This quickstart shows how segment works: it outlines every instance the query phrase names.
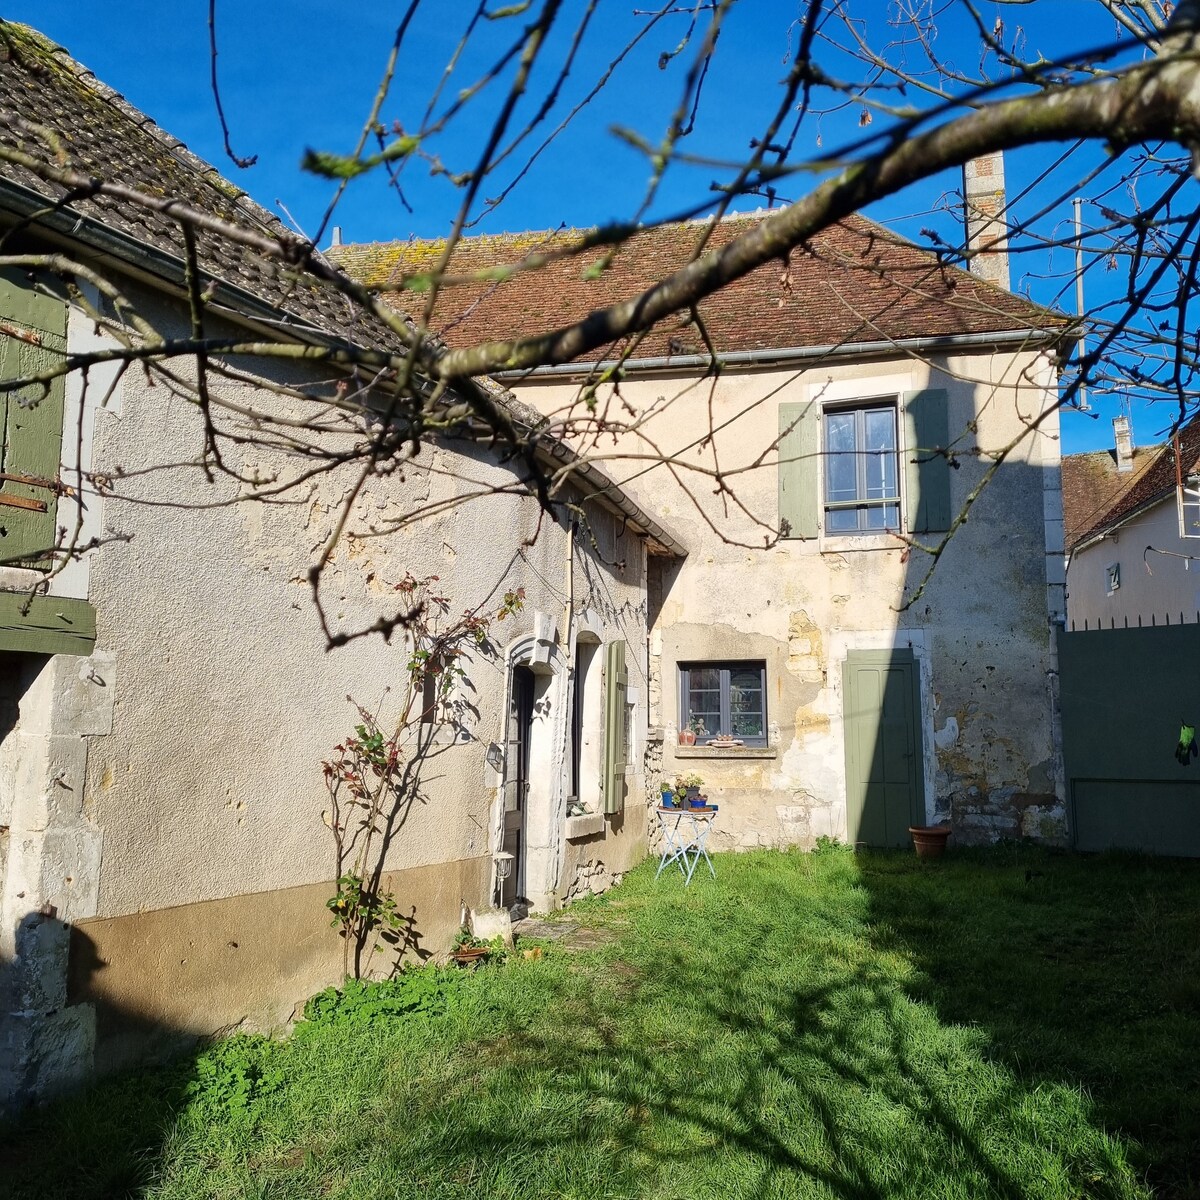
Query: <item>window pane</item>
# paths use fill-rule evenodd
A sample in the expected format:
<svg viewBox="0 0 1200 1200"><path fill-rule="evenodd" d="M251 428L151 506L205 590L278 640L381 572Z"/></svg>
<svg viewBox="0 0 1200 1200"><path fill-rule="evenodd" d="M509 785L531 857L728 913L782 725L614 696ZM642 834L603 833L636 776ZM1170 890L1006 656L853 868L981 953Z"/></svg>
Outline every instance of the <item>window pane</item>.
<svg viewBox="0 0 1200 1200"><path fill-rule="evenodd" d="M895 404L877 402L859 407L828 411L824 415L827 459L824 530L832 534L900 529L899 505L895 504L871 503L895 499L899 494L898 424ZM829 507L855 502L861 502L857 507Z"/></svg>
<svg viewBox="0 0 1200 1200"><path fill-rule="evenodd" d="M762 712L751 713L735 714L732 719L732 732L735 737L741 739L764 736Z"/></svg>
<svg viewBox="0 0 1200 1200"><path fill-rule="evenodd" d="M864 413L866 458L865 462L866 486L865 499L879 499L896 496L896 430L894 410L870 410Z"/></svg>
<svg viewBox="0 0 1200 1200"><path fill-rule="evenodd" d="M721 732L753 744L766 745L764 664L752 662L696 665L680 664L681 700L681 729L686 729L689 723L699 738L706 742Z"/></svg>
<svg viewBox="0 0 1200 1200"><path fill-rule="evenodd" d="M855 414L851 412L834 412L826 414L826 456L827 500L836 502L857 499L857 479L855 433Z"/></svg>
<svg viewBox="0 0 1200 1200"><path fill-rule="evenodd" d="M762 673L758 668L735 668L730 670L730 712L731 730L736 738L759 737L764 735Z"/></svg>

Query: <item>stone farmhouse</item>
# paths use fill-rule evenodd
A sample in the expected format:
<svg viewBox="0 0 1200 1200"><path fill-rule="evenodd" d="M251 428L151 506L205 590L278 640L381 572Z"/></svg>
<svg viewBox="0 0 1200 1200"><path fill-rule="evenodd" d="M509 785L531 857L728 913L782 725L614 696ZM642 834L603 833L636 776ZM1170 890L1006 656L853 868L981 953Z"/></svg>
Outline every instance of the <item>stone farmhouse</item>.
<svg viewBox="0 0 1200 1200"><path fill-rule="evenodd" d="M661 741L664 773L698 771L721 808L712 843L721 847L811 845L821 836L876 846L908 845L910 825L949 820L962 840L1025 836L1060 842L1067 837L1057 743L1055 629L1063 614L1062 520L1056 403L1058 359L1068 334L1063 321L995 284L922 252L864 218L854 218L702 302L694 313L580 362L502 375L502 381L649 510L678 530L690 554L651 563L650 738ZM720 249L764 213L642 230L616 248L573 253L584 235L572 231L469 238L455 251L435 313L434 330L453 347L508 339L560 327L641 292L703 250ZM337 262L402 309L410 282L428 275L443 251L439 242L335 246ZM1003 179L999 161L970 171L967 190L977 192ZM1005 273L1001 251L982 222L978 260Z"/></svg>

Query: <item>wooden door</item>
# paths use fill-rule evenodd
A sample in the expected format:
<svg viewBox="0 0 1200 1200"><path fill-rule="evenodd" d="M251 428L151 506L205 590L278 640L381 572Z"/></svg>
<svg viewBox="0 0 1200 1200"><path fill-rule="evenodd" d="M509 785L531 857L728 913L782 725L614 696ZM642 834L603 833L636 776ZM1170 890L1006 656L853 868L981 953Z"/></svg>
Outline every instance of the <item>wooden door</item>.
<svg viewBox="0 0 1200 1200"><path fill-rule="evenodd" d="M920 715L918 666L910 649L874 652L850 652L843 668L843 716L846 746L847 824L849 841L877 848L909 845L908 826L924 823L924 773Z"/></svg>

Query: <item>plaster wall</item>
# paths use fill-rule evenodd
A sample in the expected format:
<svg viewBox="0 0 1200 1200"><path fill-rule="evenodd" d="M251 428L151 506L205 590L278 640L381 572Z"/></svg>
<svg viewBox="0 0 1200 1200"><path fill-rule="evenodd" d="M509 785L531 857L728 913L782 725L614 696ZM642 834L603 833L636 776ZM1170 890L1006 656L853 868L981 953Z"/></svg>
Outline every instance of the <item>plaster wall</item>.
<svg viewBox="0 0 1200 1200"><path fill-rule="evenodd" d="M1176 501L1173 495L1131 519L1109 535L1073 553L1067 571L1067 612L1070 625L1083 629L1085 622L1092 626L1151 624L1152 617L1157 624L1195 621L1200 610L1200 564L1187 556L1200 555L1200 540L1180 538ZM1112 566L1119 568L1120 586L1111 593L1107 570ZM1148 546L1168 554L1147 552Z"/></svg>
<svg viewBox="0 0 1200 1200"><path fill-rule="evenodd" d="M18 1102L72 1083L93 1067L119 1064L178 1035L279 1026L303 996L341 977L341 948L325 908L336 870L320 762L359 720L347 696L379 713L384 728L395 721L409 657L404 634L363 636L329 651L310 590L308 571L352 495L345 535L321 582L330 634L361 630L406 608L393 586L406 575L436 575L452 617L467 608L495 614L506 592L524 588L523 610L492 626L489 646L473 649L420 773L420 785L392 840L385 863L412 902L422 948L444 949L463 909L491 903L503 765L486 761L503 742L511 666L537 654L551 675L540 718L550 732L541 761L539 904L548 908L579 883L563 857L571 693L570 644L583 611L597 640L625 639L631 689L646 695L645 546L624 521L594 502L576 500L574 533L563 516L548 517L484 448L423 446L417 458L353 492L358 467L335 467L270 500L248 499L246 479L281 480L304 467L271 448L225 446L241 482L202 471L203 424L194 405L169 387L130 370L111 391L92 389L78 413L86 428L84 465L104 482L83 487L84 510L103 543L57 578L97 608L98 638L90 659L25 657L0 701L9 718L0 730L0 798L5 1021L2 1049L11 1050L0 1094ZM219 394L237 404L301 416L309 407L253 386L224 383ZM604 827L621 864L637 859L636 818ZM183 326L169 303L134 290L149 320L168 333ZM313 372L260 364L260 376L329 392ZM69 928L76 956L88 950L66 999ZM92 328L72 318L71 347L96 339ZM628 780L635 805L646 791L636 764ZM362 432L328 435L325 445L346 448ZM510 492L457 503L493 486Z"/></svg>
<svg viewBox="0 0 1200 1200"><path fill-rule="evenodd" d="M1062 611L1062 532L1056 416L1028 429L1054 396L1054 367L1042 354L966 354L724 374L715 382L668 374L624 379L619 392L631 411L647 415L638 433L620 431L627 411L602 391L596 412L613 423L596 442L606 469L681 534L691 551L682 565L666 564L650 589L662 599L651 636L652 722L664 727L663 771L698 771L722 809L710 843L717 847L799 844L846 835L845 750L842 729L841 670L849 650L911 646L921 672L926 817L952 817L961 840L1027 835L1060 841L1065 832L1057 744L1051 623ZM927 580L931 554L886 535L776 541L778 405L790 401L823 403L901 394L929 387L946 389L957 469L950 471L952 512L970 511ZM769 748L722 750L678 746L679 697L676 665L683 660L761 659L767 664ZM576 384L540 378L525 383L520 397L546 413L569 419L586 416ZM973 500L995 453L1024 433L1004 464ZM673 472L636 456L661 455L670 458Z"/></svg>

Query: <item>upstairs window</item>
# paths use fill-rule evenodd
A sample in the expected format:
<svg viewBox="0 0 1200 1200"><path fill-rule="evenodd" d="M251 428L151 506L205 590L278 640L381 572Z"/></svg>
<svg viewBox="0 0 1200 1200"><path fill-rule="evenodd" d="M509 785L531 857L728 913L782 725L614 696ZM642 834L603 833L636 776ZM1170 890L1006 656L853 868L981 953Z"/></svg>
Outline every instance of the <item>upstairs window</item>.
<svg viewBox="0 0 1200 1200"><path fill-rule="evenodd" d="M897 409L893 401L873 401L862 405L826 409L823 417L825 474L824 527L826 534L847 534L898 531L900 527Z"/></svg>
<svg viewBox="0 0 1200 1200"><path fill-rule="evenodd" d="M680 728L694 730L698 746L723 733L743 742L747 746L767 746L765 662L712 662L680 664Z"/></svg>
<svg viewBox="0 0 1200 1200"><path fill-rule="evenodd" d="M952 522L951 474L948 393L943 389L933 388L866 399L790 401L779 404L778 475L779 538L804 540L824 535L841 538L883 533L934 534L948 531ZM873 539L863 538L863 547L873 545ZM902 506L900 473L904 476Z"/></svg>

